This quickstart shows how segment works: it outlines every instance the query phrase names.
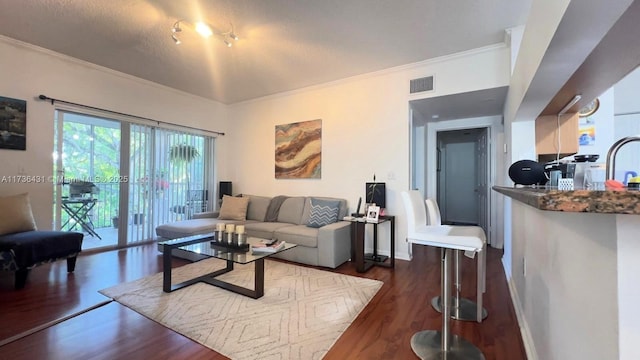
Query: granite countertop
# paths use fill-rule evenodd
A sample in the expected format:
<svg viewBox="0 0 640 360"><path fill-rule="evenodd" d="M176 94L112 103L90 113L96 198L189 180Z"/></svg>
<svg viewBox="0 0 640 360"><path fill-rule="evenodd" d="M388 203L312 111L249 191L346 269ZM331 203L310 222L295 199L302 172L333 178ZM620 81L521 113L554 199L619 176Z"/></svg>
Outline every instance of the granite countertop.
<svg viewBox="0 0 640 360"><path fill-rule="evenodd" d="M579 212L617 214L640 214L640 191L634 190L629 191L627 190L617 191L607 190L603 191L585 190L564 191L530 187L508 187L494 186L493 190L509 197L541 210L552 211Z"/></svg>

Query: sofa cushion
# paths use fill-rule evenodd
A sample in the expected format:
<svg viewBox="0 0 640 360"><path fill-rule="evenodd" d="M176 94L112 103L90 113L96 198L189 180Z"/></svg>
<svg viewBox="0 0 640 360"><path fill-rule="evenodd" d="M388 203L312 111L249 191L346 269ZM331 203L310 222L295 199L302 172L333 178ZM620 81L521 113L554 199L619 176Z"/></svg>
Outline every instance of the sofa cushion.
<svg viewBox="0 0 640 360"><path fill-rule="evenodd" d="M246 217L247 220L251 220L264 221L271 198L262 196L247 195L243 195L243 197L249 197L249 202Z"/></svg>
<svg viewBox="0 0 640 360"><path fill-rule="evenodd" d="M235 197L224 195L222 205L220 210L219 219L222 220L235 220L242 221L246 220L248 204L249 204L249 197Z"/></svg>
<svg viewBox="0 0 640 360"><path fill-rule="evenodd" d="M272 222L254 222L252 223L247 223L245 226L245 230L248 236L253 237L257 237L265 239L271 239L275 238L274 234L276 230L287 227L290 227L294 225L288 223Z"/></svg>
<svg viewBox="0 0 640 360"><path fill-rule="evenodd" d="M179 221L156 226L156 234L161 237L167 239L172 239L207 233L214 232L217 223L234 224L242 224L246 221L223 220L212 218L204 218L200 219L192 219Z"/></svg>
<svg viewBox="0 0 640 360"><path fill-rule="evenodd" d="M290 197L285 200L280 207L277 220L279 222L294 224L299 225L304 223L301 222L302 218L302 214L305 206L306 197Z"/></svg>
<svg viewBox="0 0 640 360"><path fill-rule="evenodd" d="M0 217L0 235L36 230L36 225L32 214L29 196L26 193L4 197L0 197L0 209L3 209L3 213Z"/></svg>
<svg viewBox="0 0 640 360"><path fill-rule="evenodd" d="M310 227L317 228L336 222L338 219L338 215L340 206L340 202L337 200L326 200L314 198L310 198L310 203L311 203L309 220L306 224Z"/></svg>
<svg viewBox="0 0 640 360"><path fill-rule="evenodd" d="M297 225L293 226L290 226L278 229L275 232L275 237L279 240L285 241L285 242L298 244L300 246L315 248L317 247L318 229L316 228L309 227L305 225Z"/></svg>

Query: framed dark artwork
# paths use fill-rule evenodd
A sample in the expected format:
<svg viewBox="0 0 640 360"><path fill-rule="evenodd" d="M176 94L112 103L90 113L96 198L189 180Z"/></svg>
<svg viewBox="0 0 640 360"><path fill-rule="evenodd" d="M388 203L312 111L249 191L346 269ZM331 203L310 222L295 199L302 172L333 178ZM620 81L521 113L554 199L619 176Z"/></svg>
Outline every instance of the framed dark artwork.
<svg viewBox="0 0 640 360"><path fill-rule="evenodd" d="M0 97L0 149L26 150L26 101L22 100L4 97Z"/></svg>
<svg viewBox="0 0 640 360"><path fill-rule="evenodd" d="M386 208L386 187L385 183L377 182L366 182L365 200L366 204L374 204L382 208Z"/></svg>
<svg viewBox="0 0 640 360"><path fill-rule="evenodd" d="M311 120L302 122L279 125L275 126L275 178L278 179L321 179L321 154L322 120Z"/></svg>

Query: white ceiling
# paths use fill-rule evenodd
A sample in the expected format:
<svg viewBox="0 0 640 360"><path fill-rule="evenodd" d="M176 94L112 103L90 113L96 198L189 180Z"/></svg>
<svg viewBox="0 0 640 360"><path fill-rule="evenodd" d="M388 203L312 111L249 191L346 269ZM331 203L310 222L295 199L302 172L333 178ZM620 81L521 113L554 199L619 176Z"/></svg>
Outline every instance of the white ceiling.
<svg viewBox="0 0 640 360"><path fill-rule="evenodd" d="M228 104L327 82L502 42L505 29L524 23L532 0L226 0L0 0L0 34L112 69L200 96ZM241 39L228 49L217 36L205 39L186 27L180 35L182 45L174 45L170 29L176 20L193 21L203 19L223 32L231 22Z"/></svg>

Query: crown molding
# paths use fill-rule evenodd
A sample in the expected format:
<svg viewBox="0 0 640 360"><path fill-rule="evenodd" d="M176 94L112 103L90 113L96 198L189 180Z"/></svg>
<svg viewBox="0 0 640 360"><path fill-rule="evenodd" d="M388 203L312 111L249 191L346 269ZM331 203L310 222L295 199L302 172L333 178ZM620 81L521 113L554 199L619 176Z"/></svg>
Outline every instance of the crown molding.
<svg viewBox="0 0 640 360"><path fill-rule="evenodd" d="M66 55L32 44L8 37L0 34L0 41L9 45L32 51L41 54L53 57L63 61L68 62L107 74L118 77L144 85L172 92L188 97L199 99L229 107L257 102L265 101L335 86L355 81L368 79L386 75L415 70L458 59L484 53L508 48L507 44L503 42L442 56L413 63L397 66L376 71L344 78L333 81L269 95L253 99L246 100L234 103L225 103L193 94L151 81Z"/></svg>
<svg viewBox="0 0 640 360"><path fill-rule="evenodd" d="M454 60L484 53L508 48L507 44L502 42L494 44L438 57L417 62L393 67L367 73L344 78L324 83L293 90L273 94L229 104L230 107L275 99L331 87L355 81L363 80L397 73L415 70ZM433 75L431 72L425 75Z"/></svg>
<svg viewBox="0 0 640 360"><path fill-rule="evenodd" d="M196 95L177 89L148 80L115 70L93 63L76 58L63 54L29 43L25 42L2 35L0 35L0 42L23 49L44 55L53 57L59 60L67 62L90 69L138 83L139 84L156 88L162 90L172 92L179 95L215 103L226 106L227 104L208 98Z"/></svg>

